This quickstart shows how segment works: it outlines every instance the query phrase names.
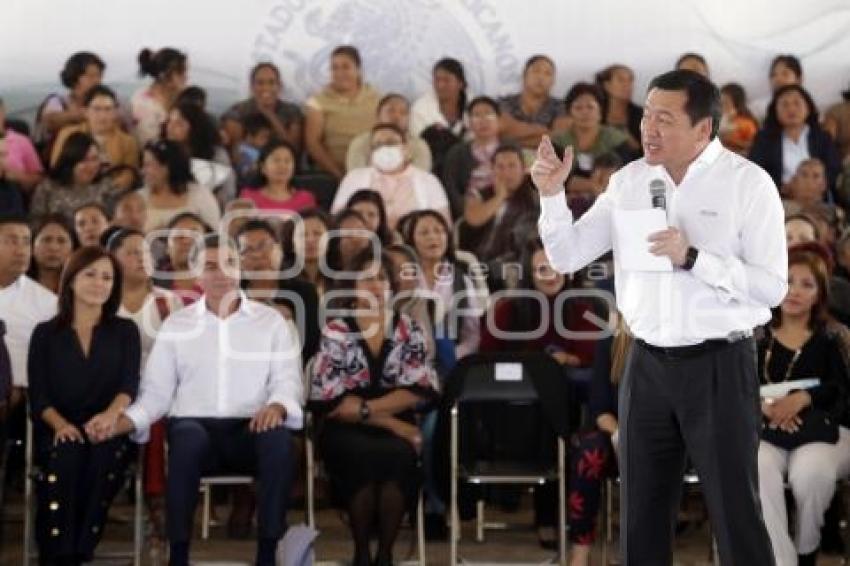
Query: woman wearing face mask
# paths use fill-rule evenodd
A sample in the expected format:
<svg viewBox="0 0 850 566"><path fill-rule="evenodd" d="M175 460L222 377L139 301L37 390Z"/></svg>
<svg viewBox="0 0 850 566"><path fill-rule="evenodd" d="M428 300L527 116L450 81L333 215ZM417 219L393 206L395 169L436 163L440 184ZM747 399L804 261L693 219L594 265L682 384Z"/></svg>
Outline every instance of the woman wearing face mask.
<svg viewBox="0 0 850 566"><path fill-rule="evenodd" d="M766 170L784 195L800 163L809 158L818 158L825 164L827 175L827 187L828 199L832 202L837 178L841 168L840 158L834 142L819 124L818 112L814 102L809 93L799 85L791 84L779 88L775 93L767 113L763 127L757 134L749 153L749 158Z"/></svg>
<svg viewBox="0 0 850 566"><path fill-rule="evenodd" d="M371 166L350 171L342 181L335 196L331 211L335 213L341 211L350 197L358 190L367 187L379 193L383 199L386 206L390 229L395 229L398 219L413 211L429 209L436 210L451 222L448 202L444 188L435 176L411 165L409 148L406 142L406 134L394 124L378 124L372 130L371 143L372 151Z"/></svg>
<svg viewBox="0 0 850 566"><path fill-rule="evenodd" d="M377 123L388 123L395 124L404 132L409 133L410 129L410 104L404 96L396 93L391 93L384 96L379 102L377 112ZM371 150L371 132L363 132L352 140L348 149L346 161L346 167L348 171L369 165ZM425 171L432 171L432 162L430 150L426 142L418 137L408 134L408 143L411 155L411 164Z"/></svg>
<svg viewBox="0 0 850 566"><path fill-rule="evenodd" d="M380 96L374 88L364 82L361 57L357 49L352 46L338 46L331 54L331 80L329 85L309 98L305 103L306 113L304 138L306 150L318 169L338 179L342 178L345 172L345 163L348 147L354 137L370 128L374 123L375 112Z"/></svg>
<svg viewBox="0 0 850 566"><path fill-rule="evenodd" d="M64 216L57 214L52 214L44 217L39 225L34 229L32 237L33 245L32 261L27 276L36 281L46 288L54 293L58 293L61 271L74 249L75 245L73 233Z"/></svg>
<svg viewBox="0 0 850 566"><path fill-rule="evenodd" d="M131 98L130 102L135 134L140 146L159 137L162 125L168 119L168 111L188 82L188 58L186 54L172 48L167 47L154 52L149 49L144 49L139 53L138 58L141 77L149 76L154 79L153 83L136 91Z"/></svg>

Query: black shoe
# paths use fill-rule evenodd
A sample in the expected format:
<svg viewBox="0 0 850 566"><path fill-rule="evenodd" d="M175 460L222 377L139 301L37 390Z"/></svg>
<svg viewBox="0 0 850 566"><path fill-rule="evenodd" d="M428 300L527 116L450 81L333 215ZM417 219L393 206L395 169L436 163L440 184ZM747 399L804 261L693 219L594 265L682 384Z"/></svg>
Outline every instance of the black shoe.
<svg viewBox="0 0 850 566"><path fill-rule="evenodd" d="M424 518L424 523L425 539L428 541L443 541L448 539L448 528L446 524L444 516L436 513L427 513Z"/></svg>
<svg viewBox="0 0 850 566"><path fill-rule="evenodd" d="M818 553L818 550L816 550L810 554L802 555L798 555L798 566L816 566Z"/></svg>
<svg viewBox="0 0 850 566"><path fill-rule="evenodd" d="M539 546L545 550L554 551L558 551L559 541L556 539L550 539L538 538Z"/></svg>

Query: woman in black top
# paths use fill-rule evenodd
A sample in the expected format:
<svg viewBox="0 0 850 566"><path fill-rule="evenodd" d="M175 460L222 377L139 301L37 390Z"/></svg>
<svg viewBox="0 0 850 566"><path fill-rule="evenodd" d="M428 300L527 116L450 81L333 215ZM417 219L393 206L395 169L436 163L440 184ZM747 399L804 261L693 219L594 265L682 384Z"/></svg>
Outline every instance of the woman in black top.
<svg viewBox="0 0 850 566"><path fill-rule="evenodd" d="M806 158L817 158L824 164L827 178L827 193L831 202L834 195L837 178L841 170L841 162L838 151L833 141L820 125L818 111L810 94L802 86L793 84L781 87L776 91L768 108L763 127L756 135L749 153L749 159L761 166L772 178L783 194L786 194L800 161ZM797 161L788 162L789 153L784 149L791 144L805 145L806 155L796 151L790 153L797 154Z"/></svg>
<svg viewBox="0 0 850 566"><path fill-rule="evenodd" d="M312 375L311 399L325 417L318 444L331 479L335 499L347 510L355 546L354 566L388 565L392 563L392 548L405 511L412 507L420 481L417 455L422 443L419 427L415 423L414 408L434 397L438 389L436 372L427 360L425 335L417 323L405 314L392 314L391 292L395 289L392 266L387 256L376 257L368 247L349 263L348 271L359 274L357 280L347 280L349 316L330 321L324 328ZM372 563L369 548L370 536L377 525L379 541L376 560Z"/></svg>
<svg viewBox="0 0 850 566"><path fill-rule="evenodd" d="M787 395L763 399L761 407L766 427L777 428L790 433L796 432L811 412L806 411L811 408L829 416L839 424L839 439L837 443L809 442L792 449L783 448L764 440L760 443L758 459L760 494L765 521L778 564L815 564L824 514L831 501L838 478L850 473L850 417L847 405L847 372L837 340L826 331L828 296L828 277L825 262L812 252L792 249L789 254L789 291L758 344L761 385L813 378L819 379L820 385L808 388L795 388ZM789 535L785 496L784 478L786 474L797 508L795 545Z"/></svg>
<svg viewBox="0 0 850 566"><path fill-rule="evenodd" d="M42 564L74 565L91 560L106 520L109 504L123 483L125 470L131 457L129 442L124 436L97 443L111 433L120 415L136 395L139 381L140 337L134 322L115 316L120 305L121 275L116 261L101 247L84 247L74 253L69 260L60 282L59 311L56 317L35 327L30 344L28 363L30 405L34 428L34 458L42 473L37 488L36 534Z"/></svg>

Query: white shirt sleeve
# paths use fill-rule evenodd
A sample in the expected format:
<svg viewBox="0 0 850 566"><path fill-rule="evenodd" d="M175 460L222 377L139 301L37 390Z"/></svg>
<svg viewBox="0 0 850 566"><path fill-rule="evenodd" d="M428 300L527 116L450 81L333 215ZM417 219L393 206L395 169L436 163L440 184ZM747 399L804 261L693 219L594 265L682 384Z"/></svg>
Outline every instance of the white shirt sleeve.
<svg viewBox="0 0 850 566"><path fill-rule="evenodd" d="M147 361L143 377L141 381L139 395L134 403L124 411L125 416L133 423L135 431L129 436L137 443L144 443L148 441L150 426L161 418L166 415L169 410L177 388L178 380L176 349L174 340L166 337L156 339Z"/></svg>
<svg viewBox="0 0 850 566"><path fill-rule="evenodd" d="M548 258L554 269L562 273L574 273L610 250L612 246L612 213L613 205L610 192L613 188L613 176L608 190L598 197L592 206L577 222L573 223L573 216L567 204L565 192L561 192L553 196L541 197L541 214L538 224L538 229Z"/></svg>
<svg viewBox="0 0 850 566"><path fill-rule="evenodd" d="M787 252L784 223L784 211L775 186L766 173L762 172L762 177L746 190L744 204L741 211L741 225L740 239L742 246L741 258L730 256L725 257L700 249L692 271L695 276L716 290L720 301L725 303L736 301L771 308L781 303L787 293Z"/></svg>
<svg viewBox="0 0 850 566"><path fill-rule="evenodd" d="M419 199L424 208L439 211L451 225L454 221L451 217L450 206L444 186L436 176L429 172L417 170L414 179L416 186L417 199Z"/></svg>
<svg viewBox="0 0 850 566"><path fill-rule="evenodd" d="M206 223L216 232L221 218L221 212L217 201L211 190L205 187L199 185L195 185L196 188L190 196L192 203L192 207L197 210L197 213L202 219Z"/></svg>
<svg viewBox="0 0 850 566"><path fill-rule="evenodd" d="M418 138L424 130L430 126L433 122L433 104L428 98L428 94L425 94L414 102L411 108L409 129L412 136Z"/></svg>
<svg viewBox="0 0 850 566"><path fill-rule="evenodd" d="M357 190L371 186L368 174L371 168L358 168L349 171L341 181L334 198L331 208L331 213L336 214L344 209L348 200Z"/></svg>
<svg viewBox="0 0 850 566"><path fill-rule="evenodd" d="M303 388L302 369L299 344L285 320L281 318L273 329L272 342L272 358L268 385L269 393L269 404L277 403L283 406L286 412L285 426L291 429L301 429L303 425L303 414L301 404L303 397Z"/></svg>

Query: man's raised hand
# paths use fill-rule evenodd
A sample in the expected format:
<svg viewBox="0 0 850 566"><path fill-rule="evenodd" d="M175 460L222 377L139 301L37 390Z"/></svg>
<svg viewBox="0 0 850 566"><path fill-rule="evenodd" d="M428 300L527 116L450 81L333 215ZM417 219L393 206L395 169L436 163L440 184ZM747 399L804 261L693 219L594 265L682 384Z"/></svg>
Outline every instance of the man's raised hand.
<svg viewBox="0 0 850 566"><path fill-rule="evenodd" d="M563 159L559 159L549 137L544 135L538 147L536 157L531 169L531 176L534 183L540 192L541 196L553 196L564 190L564 184L570 173L573 162L573 150L571 146L565 148Z"/></svg>

